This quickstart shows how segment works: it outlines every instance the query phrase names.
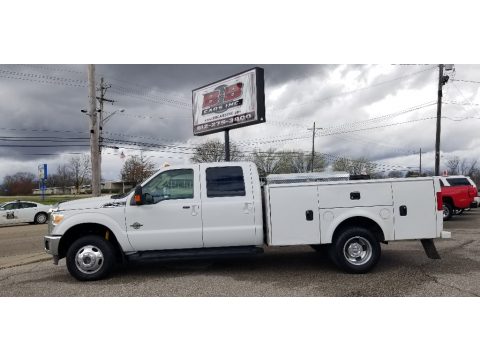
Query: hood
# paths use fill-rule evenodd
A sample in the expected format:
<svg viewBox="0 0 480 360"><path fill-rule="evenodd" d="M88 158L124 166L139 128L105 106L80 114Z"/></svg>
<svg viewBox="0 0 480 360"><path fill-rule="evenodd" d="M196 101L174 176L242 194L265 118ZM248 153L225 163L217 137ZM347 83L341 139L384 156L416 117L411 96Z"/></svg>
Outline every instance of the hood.
<svg viewBox="0 0 480 360"><path fill-rule="evenodd" d="M125 206L126 202L126 198L116 199L112 199L111 196L103 196L101 197L95 197L83 199L67 201L59 204L58 207L59 210L77 210L96 209L104 207L112 207Z"/></svg>

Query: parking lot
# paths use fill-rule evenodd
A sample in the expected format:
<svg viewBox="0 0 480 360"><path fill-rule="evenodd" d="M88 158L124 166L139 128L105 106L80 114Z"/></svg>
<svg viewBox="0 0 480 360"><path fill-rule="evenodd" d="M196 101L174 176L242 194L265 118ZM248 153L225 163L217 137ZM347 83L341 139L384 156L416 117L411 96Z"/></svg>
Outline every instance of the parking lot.
<svg viewBox="0 0 480 360"><path fill-rule="evenodd" d="M74 280L68 273L63 258L58 266L53 265L49 257L44 255L42 237L46 231L46 225L20 225L0 228L0 296L476 296L480 295L480 240L478 235L480 231L480 210L474 209L445 223L445 229L452 232L452 239L436 241L442 260L428 260L419 241L407 241L382 245L382 257L377 267L370 274L354 275L342 273L324 256L305 246L266 249L265 254L252 258L203 262L196 261L171 263L137 264L120 267L109 279L97 282L83 283Z"/></svg>

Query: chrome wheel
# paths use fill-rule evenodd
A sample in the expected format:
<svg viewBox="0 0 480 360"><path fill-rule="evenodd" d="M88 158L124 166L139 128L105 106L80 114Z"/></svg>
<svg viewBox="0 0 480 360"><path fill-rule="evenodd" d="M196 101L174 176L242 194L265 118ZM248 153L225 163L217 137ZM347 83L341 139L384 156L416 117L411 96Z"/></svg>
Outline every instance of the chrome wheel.
<svg viewBox="0 0 480 360"><path fill-rule="evenodd" d="M371 259L372 255L372 246L369 241L365 238L360 236L356 236L348 239L345 243L343 249L343 253L345 258L350 264L358 266L367 263Z"/></svg>
<svg viewBox="0 0 480 360"><path fill-rule="evenodd" d="M84 246L77 251L75 258L75 262L77 269L83 273L88 274L93 274L99 271L102 267L104 263L104 257L102 252L97 246L88 245Z"/></svg>
<svg viewBox="0 0 480 360"><path fill-rule="evenodd" d="M444 204L443 207L443 217L444 219L449 218L450 214L450 208Z"/></svg>

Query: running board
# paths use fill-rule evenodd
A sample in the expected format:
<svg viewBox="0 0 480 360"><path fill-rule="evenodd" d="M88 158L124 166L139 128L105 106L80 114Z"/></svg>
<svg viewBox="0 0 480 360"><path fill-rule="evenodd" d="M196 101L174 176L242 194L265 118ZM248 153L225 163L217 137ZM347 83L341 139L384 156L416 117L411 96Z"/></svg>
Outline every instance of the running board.
<svg viewBox="0 0 480 360"><path fill-rule="evenodd" d="M263 248L254 246L244 246L240 247L225 247L209 248L187 249L163 250L157 250L137 252L126 256L129 261L160 261L194 259L204 259L227 258L231 258L256 255L264 252Z"/></svg>
<svg viewBox="0 0 480 360"><path fill-rule="evenodd" d="M441 258L435 246L433 239L420 239L421 242L425 252L428 258L433 259L439 259Z"/></svg>

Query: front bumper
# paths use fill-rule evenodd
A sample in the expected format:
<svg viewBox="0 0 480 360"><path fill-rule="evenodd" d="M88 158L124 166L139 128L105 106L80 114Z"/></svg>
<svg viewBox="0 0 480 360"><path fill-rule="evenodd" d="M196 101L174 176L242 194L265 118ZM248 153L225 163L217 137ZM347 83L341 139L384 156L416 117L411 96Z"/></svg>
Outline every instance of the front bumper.
<svg viewBox="0 0 480 360"><path fill-rule="evenodd" d="M58 263L58 259L59 251L58 251L60 239L61 239L61 236L49 235L45 236L44 237L44 244L45 252L48 254L52 255L54 258L54 263Z"/></svg>

